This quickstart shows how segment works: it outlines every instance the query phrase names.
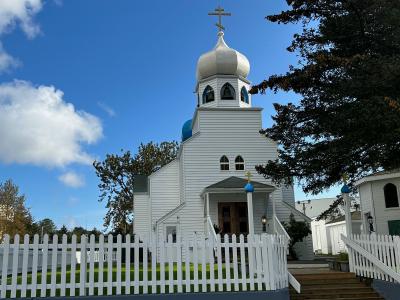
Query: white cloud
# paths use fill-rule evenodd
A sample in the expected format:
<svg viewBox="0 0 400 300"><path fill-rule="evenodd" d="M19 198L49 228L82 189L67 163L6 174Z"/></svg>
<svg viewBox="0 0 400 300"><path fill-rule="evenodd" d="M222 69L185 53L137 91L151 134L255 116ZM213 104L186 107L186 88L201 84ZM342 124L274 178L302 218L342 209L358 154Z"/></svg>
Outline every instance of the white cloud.
<svg viewBox="0 0 400 300"><path fill-rule="evenodd" d="M5 51L1 42L0 40L0 73L1 73L14 67L16 67L20 64L18 60L14 58Z"/></svg>
<svg viewBox="0 0 400 300"><path fill-rule="evenodd" d="M40 26L34 22L34 17L43 7L43 0L0 0L0 36L10 32L18 25L30 40L40 33ZM0 40L0 73L8 70L11 68L19 65L18 61L5 51Z"/></svg>
<svg viewBox="0 0 400 300"><path fill-rule="evenodd" d="M98 118L84 111L77 111L71 103L66 102L63 98L63 92L52 86L35 86L25 81L16 81L9 83L0 84L0 161L6 163L15 163L54 167L62 167L72 163L91 164L94 159L82 149L82 144L93 144L102 137L102 125Z"/></svg>
<svg viewBox="0 0 400 300"><path fill-rule="evenodd" d="M63 4L63 0L53 0L54 4L58 6L62 6Z"/></svg>
<svg viewBox="0 0 400 300"><path fill-rule="evenodd" d="M33 19L36 14L42 9L43 5L42 0L0 0L0 34L6 33L12 31L15 26L19 26L29 38L35 37L40 31L40 27L35 23Z"/></svg>
<svg viewBox="0 0 400 300"><path fill-rule="evenodd" d="M99 107L111 117L112 117L116 116L116 114L114 110L110 107L109 106L102 102L99 102L97 103Z"/></svg>
<svg viewBox="0 0 400 300"><path fill-rule="evenodd" d="M59 176L59 180L67 186L75 188L77 188L81 187L85 185L85 181L82 175L80 175L72 171L69 171Z"/></svg>

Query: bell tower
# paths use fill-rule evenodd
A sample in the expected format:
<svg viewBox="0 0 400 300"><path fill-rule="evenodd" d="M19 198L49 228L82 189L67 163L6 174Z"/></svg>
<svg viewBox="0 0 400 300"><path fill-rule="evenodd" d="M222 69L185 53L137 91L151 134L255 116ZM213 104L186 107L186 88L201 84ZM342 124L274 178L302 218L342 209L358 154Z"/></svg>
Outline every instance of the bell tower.
<svg viewBox="0 0 400 300"><path fill-rule="evenodd" d="M250 88L250 83L247 79L250 69L250 65L248 60L244 55L228 46L224 40L224 27L221 22L222 16L230 16L230 13L225 12L223 8L219 7L208 15L218 16L219 21L215 24L218 28L218 38L214 49L200 56L197 65L196 75L197 79L196 90L199 107L251 107L251 95L247 92Z"/></svg>

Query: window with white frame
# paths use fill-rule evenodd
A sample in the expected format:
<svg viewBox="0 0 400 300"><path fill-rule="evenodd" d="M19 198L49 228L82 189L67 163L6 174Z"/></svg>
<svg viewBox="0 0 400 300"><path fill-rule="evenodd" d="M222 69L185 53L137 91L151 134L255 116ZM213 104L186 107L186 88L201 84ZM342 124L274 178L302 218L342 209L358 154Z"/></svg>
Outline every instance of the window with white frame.
<svg viewBox="0 0 400 300"><path fill-rule="evenodd" d="M173 241L171 242L176 243L177 239L177 226L175 225L166 225L166 239L168 242L168 238L171 234L172 240Z"/></svg>
<svg viewBox="0 0 400 300"><path fill-rule="evenodd" d="M393 183L389 183L384 186L384 195L386 208L388 208L399 207L399 203L397 187Z"/></svg>
<svg viewBox="0 0 400 300"><path fill-rule="evenodd" d="M228 160L227 156L223 155L220 159L220 170L224 170L225 171L229 170L229 158Z"/></svg>
<svg viewBox="0 0 400 300"><path fill-rule="evenodd" d="M238 155L235 159L235 169L238 170L242 170L246 169L244 167L244 158L243 160L242 156Z"/></svg>
<svg viewBox="0 0 400 300"><path fill-rule="evenodd" d="M222 86L221 91L221 100L234 100L235 98L235 90L231 84L227 83L226 83Z"/></svg>

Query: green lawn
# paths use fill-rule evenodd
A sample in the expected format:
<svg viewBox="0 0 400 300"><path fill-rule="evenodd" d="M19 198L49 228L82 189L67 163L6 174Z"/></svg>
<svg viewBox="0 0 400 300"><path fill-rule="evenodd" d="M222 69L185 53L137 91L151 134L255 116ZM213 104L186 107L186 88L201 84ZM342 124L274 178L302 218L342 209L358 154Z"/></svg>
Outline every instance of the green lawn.
<svg viewBox="0 0 400 300"><path fill-rule="evenodd" d="M80 265L76 265L75 277L76 289L75 295L79 295L80 269ZM125 295L125 288L124 283L126 276L126 268L125 264L122 264L120 277L121 275L122 286L121 293ZM152 293L151 286L152 274L151 265L149 263L147 276L148 282L148 293ZM168 282L169 278L169 267L166 263L164 275L166 283L165 292L169 292ZM198 267L199 289L202 292L201 278L202 280L202 266L201 263ZM104 265L103 274L103 281L105 287L108 280L108 268ZM185 286L186 270L185 265L182 265L182 269L183 291L185 291ZM95 264L94 273L94 281L97 282L100 274L98 266ZM66 275L66 282L67 284L71 282L71 269L68 265ZM113 283L117 281L117 267L113 265L112 272ZM134 281L135 272L133 264L130 267L130 282ZM142 281L144 277L143 266L140 264L139 273L139 280ZM56 275L56 283L61 283L61 269L58 269ZM160 267L159 263L156 268L156 277L159 281L161 276ZM173 266L173 278L177 280L177 265L176 262ZM206 278L210 279L210 265L206 264ZM46 282L48 285L51 281L51 272L47 272L46 277ZM194 274L194 265L190 264L190 276L193 280ZM42 283L42 273L37 273L37 284ZM214 278L218 278L218 272L217 265L214 265ZM223 278L226 278L226 269L223 263L222 272ZM32 284L32 275L28 273L27 283ZM86 282L89 282L89 267L86 273ZM17 281L19 285L22 281L22 276L18 276ZM8 278L8 284L11 284L12 279L10 275ZM117 294L116 287L113 287L113 291L112 294ZM107 295L107 288L103 288L103 294ZM241 278L240 265L238 269L239 278ZM233 268L230 269L231 278L233 278ZM129 293L134 294L134 289L132 286ZM37 290L36 296L40 296L40 290ZM157 288L157 293L161 292L159 285ZM96 287L94 291L96 295L99 294ZM60 295L60 290L55 291L57 295ZM143 287L140 287L140 293L143 293ZM211 290L209 285L207 285L207 291ZM69 289L66 291L68 297L70 293ZM29 290L27 293L27 297L31 296ZM50 290L47 290L47 295L50 296ZM178 288L174 285L174 293ZM16 297L20 297L20 293L18 292ZM194 285L191 286L191 291L193 291ZM218 290L217 284L214 289ZM223 290L227 289L225 284ZM7 296L10 296L9 291ZM234 288L232 283L232 290Z"/></svg>

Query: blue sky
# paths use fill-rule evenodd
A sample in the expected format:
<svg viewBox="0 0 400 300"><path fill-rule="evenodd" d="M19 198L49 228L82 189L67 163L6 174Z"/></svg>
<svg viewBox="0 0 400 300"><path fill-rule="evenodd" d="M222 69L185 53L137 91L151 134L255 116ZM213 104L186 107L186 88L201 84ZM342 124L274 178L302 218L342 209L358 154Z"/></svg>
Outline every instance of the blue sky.
<svg viewBox="0 0 400 300"><path fill-rule="evenodd" d="M243 1L213 1L177 0L173 1L87 0L83 1L59 0L6 0L0 7L0 59L0 126L0 181L11 178L26 196L28 205L36 219L50 217L59 225L94 227L102 228L102 218L105 213L104 204L98 202L98 181L90 160L104 158L107 153L115 153L122 149L136 150L140 142L179 140L182 123L191 117L196 104L194 93L196 63L199 56L213 47L216 41L215 19L206 15L219 4L232 13L232 17L224 18L226 43L247 56L251 64L250 81L257 83L270 74L285 72L290 64L296 64L297 58L285 50L297 28L269 23L263 17L285 9L285 1L247 0L245 6ZM253 105L263 107L264 127L271 126L272 102L284 103L297 100L293 94L270 94L253 97ZM334 189L314 197L335 196L338 190ZM296 200L306 199L305 195L296 187ZM28 8L17 5L24 2L31 4Z"/></svg>

